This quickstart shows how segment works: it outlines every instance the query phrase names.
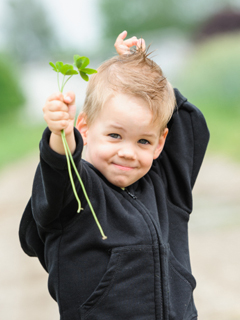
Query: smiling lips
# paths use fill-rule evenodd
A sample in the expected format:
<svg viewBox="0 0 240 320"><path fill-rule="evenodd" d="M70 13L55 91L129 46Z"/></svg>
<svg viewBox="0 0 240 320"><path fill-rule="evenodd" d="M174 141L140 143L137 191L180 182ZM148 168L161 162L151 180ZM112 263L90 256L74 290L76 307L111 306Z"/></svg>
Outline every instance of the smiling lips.
<svg viewBox="0 0 240 320"><path fill-rule="evenodd" d="M123 166L115 163L113 163L114 166L121 170L125 171L129 171L134 169L134 167Z"/></svg>

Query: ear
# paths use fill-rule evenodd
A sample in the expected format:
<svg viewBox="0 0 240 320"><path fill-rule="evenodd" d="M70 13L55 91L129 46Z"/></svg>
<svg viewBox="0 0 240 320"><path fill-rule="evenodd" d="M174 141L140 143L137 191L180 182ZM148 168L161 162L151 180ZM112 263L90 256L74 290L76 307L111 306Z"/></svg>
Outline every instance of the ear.
<svg viewBox="0 0 240 320"><path fill-rule="evenodd" d="M159 140L156 150L155 150L153 158L154 160L158 158L162 151L164 146L167 135L169 130L167 129L169 128L165 128L162 134L159 138Z"/></svg>
<svg viewBox="0 0 240 320"><path fill-rule="evenodd" d="M87 143L87 136L88 128L86 120L86 115L84 113L80 113L77 119L76 124L76 128L78 129L82 136L84 143L85 146Z"/></svg>

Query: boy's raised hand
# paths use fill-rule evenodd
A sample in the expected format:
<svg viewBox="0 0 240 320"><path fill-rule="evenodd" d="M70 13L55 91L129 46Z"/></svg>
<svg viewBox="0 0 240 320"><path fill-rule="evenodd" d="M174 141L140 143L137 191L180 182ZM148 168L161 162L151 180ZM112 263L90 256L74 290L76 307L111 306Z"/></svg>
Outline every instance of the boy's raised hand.
<svg viewBox="0 0 240 320"><path fill-rule="evenodd" d="M125 39L127 35L127 31L123 31L117 38L115 43L114 45L116 50L119 55L128 54L130 53L130 48L133 46L137 46L137 48L141 48L143 52L144 51L146 47L144 39L140 38L141 39L136 39L138 38L134 36L134 37L124 40Z"/></svg>
<svg viewBox="0 0 240 320"><path fill-rule="evenodd" d="M73 130L75 114L76 114L75 98L75 94L73 92L69 92L63 95L61 92L52 94L47 100L43 108L44 118L51 132L57 135L61 135L61 130L64 129L66 136L72 132Z"/></svg>
<svg viewBox="0 0 240 320"><path fill-rule="evenodd" d="M55 151L61 154L65 154L64 150L61 137L61 130L65 130L65 135L72 153L75 149L75 142L73 130L74 126L74 122L76 111L75 99L75 95L73 92L69 92L63 95L63 94L59 92L51 95L47 100L43 108L44 118L47 124L49 129L53 134L50 139L50 147Z"/></svg>

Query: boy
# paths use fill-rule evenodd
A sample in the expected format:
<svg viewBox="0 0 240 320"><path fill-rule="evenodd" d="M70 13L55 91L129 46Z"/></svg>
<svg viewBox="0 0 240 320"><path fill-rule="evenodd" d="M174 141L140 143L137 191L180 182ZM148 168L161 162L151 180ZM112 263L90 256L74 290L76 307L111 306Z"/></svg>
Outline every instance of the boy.
<svg viewBox="0 0 240 320"><path fill-rule="evenodd" d="M78 116L76 128L73 127L75 112L73 92L64 96L59 93L52 95L47 101L43 109L48 128L44 132L40 147L40 162L34 180L32 196L23 215L20 230L21 245L27 254L37 256L49 274L49 292L58 303L61 320L77 320L81 319L102 320L150 320L161 319L188 320L197 318L192 293L196 284L191 272L188 245L187 225L192 208L192 189L202 162L209 136L205 121L200 111L186 100L177 90L174 91L158 66L148 58L144 50L140 48L134 53L128 52L132 44L140 45L136 38L125 40L126 32L119 35L115 45L119 55L103 63L96 74L90 80L82 113ZM78 191L84 210L77 214L77 204L71 189L60 132L64 128L69 146L91 201L108 240L102 240L80 187ZM81 160L82 145L86 145L85 160Z"/></svg>

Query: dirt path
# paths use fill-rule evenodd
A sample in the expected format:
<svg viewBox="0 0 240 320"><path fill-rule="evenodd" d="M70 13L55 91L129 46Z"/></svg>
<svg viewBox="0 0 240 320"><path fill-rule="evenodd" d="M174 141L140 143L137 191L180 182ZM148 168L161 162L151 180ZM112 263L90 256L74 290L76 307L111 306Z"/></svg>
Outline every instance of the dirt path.
<svg viewBox="0 0 240 320"><path fill-rule="evenodd" d="M240 166L220 158L208 157L205 162L194 190L194 213L191 217L190 230L190 246L193 272L198 284L195 293L195 298L200 320L235 320L240 319L240 278L239 274L240 260ZM32 181L39 155L35 154L0 172L0 289L0 320L50 320L59 319L57 306L50 296L47 291L47 275L38 262L36 258L30 258L24 254L20 247L18 239L18 229L20 218L31 192Z"/></svg>

